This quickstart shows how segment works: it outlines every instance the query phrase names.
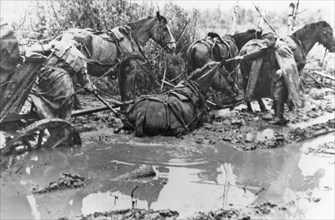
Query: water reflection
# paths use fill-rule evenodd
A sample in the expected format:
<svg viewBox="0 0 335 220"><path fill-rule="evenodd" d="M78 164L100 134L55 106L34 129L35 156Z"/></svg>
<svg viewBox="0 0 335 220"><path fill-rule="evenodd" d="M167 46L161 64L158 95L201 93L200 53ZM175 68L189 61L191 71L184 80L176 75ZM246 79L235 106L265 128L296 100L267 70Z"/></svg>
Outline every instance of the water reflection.
<svg viewBox="0 0 335 220"><path fill-rule="evenodd" d="M317 209L323 208L328 211L334 204L334 198L328 196L334 192L334 163L330 164L314 155L304 154L303 148L307 145L297 144L291 145L276 149L243 152L237 151L230 147L217 145L208 147L200 145L182 148L178 145L171 144L165 147L163 143L146 145L143 143L135 147L131 144L112 144L100 143L96 144L92 143L76 151L65 149L35 151L25 155L23 160L12 168L12 172L7 172L1 179L2 186L1 191L5 188L5 194L1 193L1 200L8 202L1 204L1 210L19 208L19 212L14 213L18 219L23 212L32 218L39 214L41 218L58 218L66 216L72 218L81 214L89 214L99 211L103 212L134 207L148 209L170 209L178 211L182 217L187 216L199 211L205 212L216 209L233 207L242 208L254 202L270 201L287 202L294 200L302 202L291 213L291 217L304 217L313 216ZM31 209L27 199L32 187L37 184L44 186L58 178L64 172L74 173L85 177L85 187L80 189L58 191L40 195L34 195L36 210ZM116 177L134 170L143 164L152 164L157 175L145 179L126 181L115 181ZM322 200L317 203L312 203L304 199L308 193ZM333 134L308 144L316 145L335 137ZM260 134L264 137L272 134L270 129ZM333 217L328 212L324 212L324 217Z"/></svg>

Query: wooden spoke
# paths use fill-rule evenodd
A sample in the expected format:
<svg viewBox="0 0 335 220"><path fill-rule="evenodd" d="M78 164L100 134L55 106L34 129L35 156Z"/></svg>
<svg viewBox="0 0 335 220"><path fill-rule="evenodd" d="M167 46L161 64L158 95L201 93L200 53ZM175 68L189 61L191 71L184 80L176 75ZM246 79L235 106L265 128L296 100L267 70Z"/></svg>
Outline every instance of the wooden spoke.
<svg viewBox="0 0 335 220"><path fill-rule="evenodd" d="M16 153L24 151L30 151L34 149L45 148L53 148L61 146L67 146L80 145L81 141L79 133L73 126L72 124L67 121L60 119L44 119L36 122L28 126L22 130L10 141L6 145L6 147L1 150L1 154L4 155L16 154Z"/></svg>

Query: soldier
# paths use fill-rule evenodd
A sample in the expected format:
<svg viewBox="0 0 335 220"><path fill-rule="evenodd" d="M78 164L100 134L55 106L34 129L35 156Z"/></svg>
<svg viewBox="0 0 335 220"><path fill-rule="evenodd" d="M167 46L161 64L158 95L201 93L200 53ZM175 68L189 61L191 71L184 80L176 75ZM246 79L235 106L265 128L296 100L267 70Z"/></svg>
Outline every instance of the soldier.
<svg viewBox="0 0 335 220"><path fill-rule="evenodd" d="M276 59L280 69L273 73L269 73L272 80L271 85L271 93L274 103L274 108L275 114L270 123L275 124L283 125L287 123L287 121L284 117L284 105L287 101L288 97L291 99L296 107L300 108L304 106L305 102L303 94L303 91L299 77L297 68L293 53L289 46L286 42L279 38L274 34L272 30L265 30L262 35L263 41L265 46L258 51L247 54L243 56L238 56L234 58L237 60L241 60L250 61L255 60L262 57L266 55L269 50L273 50L275 54ZM251 97L251 94L247 94L245 95Z"/></svg>
<svg viewBox="0 0 335 220"><path fill-rule="evenodd" d="M74 103L75 85L74 80L80 83L88 92L95 92L95 86L90 81L86 72L87 67L87 63L86 59L78 49L71 43L58 42L56 41L51 49L52 53L48 58L45 65L41 70L40 76L34 86L30 95L32 102L33 110L37 113L40 118L57 118L68 119L70 118Z"/></svg>

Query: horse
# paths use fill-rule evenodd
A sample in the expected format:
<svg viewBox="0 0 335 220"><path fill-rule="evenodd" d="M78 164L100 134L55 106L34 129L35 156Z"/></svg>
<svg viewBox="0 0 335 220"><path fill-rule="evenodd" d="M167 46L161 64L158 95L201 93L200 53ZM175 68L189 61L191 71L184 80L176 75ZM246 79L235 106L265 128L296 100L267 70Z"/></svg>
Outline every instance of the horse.
<svg viewBox="0 0 335 220"><path fill-rule="evenodd" d="M144 60L146 59L143 48L149 39L152 39L168 52L170 53L174 52L176 45L175 40L169 28L167 19L158 12L157 12L155 17L151 16L132 22L131 22L124 26L119 26L105 32L98 32L88 29L71 29L64 32L59 36L57 36L54 40L71 42L78 47L88 60L87 70L88 74L97 77L107 76L111 80L117 77L122 101L130 100L131 95L131 91L133 87L135 74L135 67L138 63L137 60Z"/></svg>
<svg viewBox="0 0 335 220"><path fill-rule="evenodd" d="M172 89L161 94L151 95L143 95L135 99L133 105L129 106L125 115L122 120L123 121L123 125L122 129L135 131L135 136L141 137L145 135L155 136L153 135L165 135L178 136L191 131L200 126L206 119L208 115L207 108L206 94L213 80L219 80L222 87L229 86L230 82L226 78L228 73L223 64L223 62L209 62L201 68L194 71L186 80L179 83Z"/></svg>
<svg viewBox="0 0 335 220"><path fill-rule="evenodd" d="M191 44L187 50L185 58L186 64L186 69L188 73L196 69L201 67L207 63L211 61L217 61L219 62L223 60L235 57L239 52L243 45L247 43L250 39L260 39L262 32L254 29L250 29L250 30L232 35L224 35L221 37L217 34L209 31L207 38L198 40ZM231 77L234 81L238 80L238 84L242 89L242 80L241 74L237 62L230 62L226 64L226 69L231 73ZM215 80L213 81L212 86L216 91L219 86ZM234 94L228 91L227 95L232 95ZM234 91L235 94L238 91Z"/></svg>
<svg viewBox="0 0 335 220"><path fill-rule="evenodd" d="M329 24L325 20L305 25L303 28L299 29L292 34L282 40L287 42L292 50L297 66L300 76L306 63L306 56L316 43L318 43L322 45L331 52L335 52L335 39L333 35L333 30ZM266 112L267 110L261 98L271 97L271 82L270 73L277 71L279 68L274 52L269 50L266 57L263 58L263 60L259 59L255 61L241 63L241 72L243 77L244 85L248 84L249 76L252 65L261 65L259 73L260 74L257 84L255 91L254 96L258 102L262 112ZM240 55L244 55L257 50L262 47L261 40L254 39L250 41L241 48ZM247 101L247 110L252 112L253 110L249 101Z"/></svg>

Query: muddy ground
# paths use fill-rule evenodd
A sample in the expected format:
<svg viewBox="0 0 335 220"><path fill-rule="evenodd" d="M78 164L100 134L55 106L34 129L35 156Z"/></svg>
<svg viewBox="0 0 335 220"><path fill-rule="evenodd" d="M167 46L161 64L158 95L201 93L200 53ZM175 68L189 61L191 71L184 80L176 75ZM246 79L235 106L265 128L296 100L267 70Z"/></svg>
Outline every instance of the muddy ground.
<svg viewBox="0 0 335 220"><path fill-rule="evenodd" d="M288 125L284 126L273 125L269 124L267 120L262 119L264 113L260 112L256 102L253 103L254 113L247 112L244 104L237 105L233 110L229 109L214 110L210 113L212 119L210 123L206 123L200 128L191 133L181 137L169 137L180 146L199 145L221 145L233 148L238 151L248 151L283 147L288 146L293 143L305 142L326 134L334 133L335 129L335 119L334 115L335 109L335 90L316 86L312 81L307 87L307 103L306 108L292 111L285 109L285 116L289 121ZM295 200L283 202L269 201L263 201L259 203L253 203L241 209L229 208L214 210L207 212L197 212L184 219L258 219L262 218L266 219L270 219L285 215L279 215L273 213L285 213L285 211L295 206ZM118 118L114 118L112 112L106 111L89 116L77 117L72 121L78 129L82 131L85 137L85 132L98 131L109 129L110 133L96 136L100 141L106 140L110 142L119 138L132 139L133 135L132 131L122 131L118 134L111 133L123 124ZM95 219L112 217L114 219L173 219L178 218L179 214L172 210L153 210L149 211L141 209L130 209L128 210L99 213L78 217L85 219ZM309 148L303 153L335 156L335 142L331 141ZM94 97L85 96L81 96L82 103L86 108L102 106ZM267 109L272 112L271 107L272 103L272 99L265 99ZM307 200L317 203L321 198L316 198L311 195ZM258 193L265 189L261 187ZM149 138L154 142L156 138ZM333 159L331 163L335 162Z"/></svg>
<svg viewBox="0 0 335 220"><path fill-rule="evenodd" d="M212 106L209 123L204 123L202 127L180 138L179 142L202 144L208 144L223 143L241 151L281 147L293 142L301 142L321 135L330 133L335 131L335 120L334 116L335 108L335 93L334 89L326 88L317 88L313 82L308 82L306 92L306 107L303 109L295 109L290 112L286 106L285 113L285 117L289 122L286 126L272 125L262 118L265 114L259 110L259 107L256 101L252 103L254 113L247 112L245 103L238 105L233 109L228 108L219 110ZM92 115L80 116L70 119L79 131L84 132L97 131L106 129L115 130L122 126L121 120L115 117L111 111L103 111ZM103 105L96 97L88 95L80 95L80 99L84 109L96 108ZM123 136L128 137L133 137L133 132L123 130L115 136L111 133L107 138ZM269 112L273 112L271 99L263 99ZM108 97L104 98L108 101ZM103 139L105 137L98 137ZM175 139L175 137L170 138Z"/></svg>
<svg viewBox="0 0 335 220"><path fill-rule="evenodd" d="M333 211L334 204L335 124L335 90L319 87L310 82L307 87L308 102L305 109L290 111L286 110L285 115L289 122L287 126L272 125L263 119L257 104L253 103L255 113L246 112L244 103L232 109L212 110L212 123L206 123L200 128L191 133L181 137L151 137L137 138L129 131L114 132L121 124L120 119L114 117L110 110L70 119L80 132L83 142L83 146L70 149L41 150L20 156L12 167L1 172L1 219L191 219L333 219L335 215ZM95 97L88 94L79 95L84 109L103 106ZM271 112L271 100L265 99L267 107Z"/></svg>

